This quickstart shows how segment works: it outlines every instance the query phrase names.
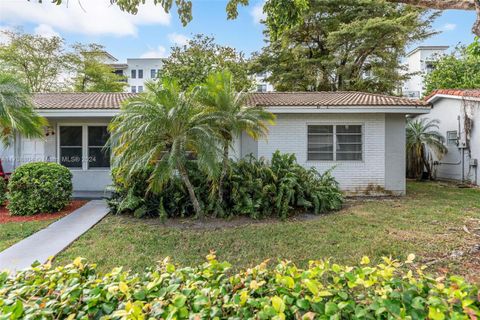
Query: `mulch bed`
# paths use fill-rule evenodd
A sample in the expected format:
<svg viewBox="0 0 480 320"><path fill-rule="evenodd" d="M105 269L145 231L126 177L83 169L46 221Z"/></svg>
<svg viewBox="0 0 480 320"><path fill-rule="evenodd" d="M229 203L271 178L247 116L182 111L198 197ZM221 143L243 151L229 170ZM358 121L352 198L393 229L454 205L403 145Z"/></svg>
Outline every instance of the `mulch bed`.
<svg viewBox="0 0 480 320"><path fill-rule="evenodd" d="M42 213L31 216L10 216L10 213L5 206L0 206L0 224L3 224L13 222L18 222L37 221L55 219L65 216L69 214L75 210L83 206L88 201L84 200L74 200L62 210L60 212L52 213Z"/></svg>

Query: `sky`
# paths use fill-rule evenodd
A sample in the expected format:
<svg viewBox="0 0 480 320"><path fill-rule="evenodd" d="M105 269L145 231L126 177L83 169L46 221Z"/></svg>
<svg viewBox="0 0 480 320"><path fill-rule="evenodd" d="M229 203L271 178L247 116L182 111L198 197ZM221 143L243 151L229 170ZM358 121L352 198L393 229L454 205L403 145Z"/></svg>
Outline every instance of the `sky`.
<svg viewBox="0 0 480 320"><path fill-rule="evenodd" d="M215 37L217 43L233 47L249 56L252 52L259 51L264 45L263 27L260 21L262 17L262 0L250 0L250 6L239 8L239 17L235 20L227 20L225 10L226 0L193 0L193 20L186 27L182 26L175 12L166 14L160 6L154 6L150 0L142 7L137 15L132 15L122 12L115 6L111 6L109 0L64 0L65 4L57 6L45 0L41 4L36 0L0 0L0 29L9 29L19 27L28 32L46 35L60 35L69 44L77 42L89 43L93 42L101 44L122 63L126 58L147 57L167 57L171 46L185 43L193 34L201 33ZM453 49L458 43L468 44L474 39L470 29L475 19L475 12L449 10L444 12L434 23L433 28L441 33L415 45L450 45Z"/></svg>

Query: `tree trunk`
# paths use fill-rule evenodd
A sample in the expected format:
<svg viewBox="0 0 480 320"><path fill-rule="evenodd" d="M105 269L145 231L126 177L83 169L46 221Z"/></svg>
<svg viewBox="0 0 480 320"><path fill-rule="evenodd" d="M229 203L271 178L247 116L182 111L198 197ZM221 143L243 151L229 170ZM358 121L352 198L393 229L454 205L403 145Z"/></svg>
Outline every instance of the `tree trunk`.
<svg viewBox="0 0 480 320"><path fill-rule="evenodd" d="M190 181L188 174L184 166L183 165L179 165L178 167L179 173L183 182L185 185L189 194L190 199L193 205L195 213L197 218L199 217L203 217L203 213L199 202L195 194L195 192L193 186Z"/></svg>
<svg viewBox="0 0 480 320"><path fill-rule="evenodd" d="M224 197L223 183L227 173L228 168L229 148L229 144L228 140L225 140L223 146L223 153L222 168L219 179L218 188L218 194L219 200L222 204L223 203Z"/></svg>

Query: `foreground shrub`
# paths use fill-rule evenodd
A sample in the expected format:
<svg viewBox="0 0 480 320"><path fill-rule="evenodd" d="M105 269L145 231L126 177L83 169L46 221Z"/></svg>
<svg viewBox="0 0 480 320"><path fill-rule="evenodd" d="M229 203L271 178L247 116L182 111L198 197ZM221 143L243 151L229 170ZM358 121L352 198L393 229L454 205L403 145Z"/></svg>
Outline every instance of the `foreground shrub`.
<svg viewBox="0 0 480 320"><path fill-rule="evenodd" d="M361 266L352 267L333 264L327 261L311 261L308 269L301 269L289 262L282 262L273 268L264 263L236 274L229 274L229 263L219 263L211 254L206 263L195 267L178 268L167 260L141 274L132 274L117 268L104 275L97 273L93 264L87 264L79 257L71 264L53 269L50 264L34 267L8 278L6 273L0 274L0 311L5 319L101 319L311 319L476 319L480 314L479 289L457 276L435 279L427 275L420 269L406 271L399 262L384 258L383 263L370 267L368 258L364 257Z"/></svg>
<svg viewBox="0 0 480 320"><path fill-rule="evenodd" d="M9 180L8 187L8 208L12 215L32 215L38 213L42 213L57 212L64 208L70 201L72 193L72 175L68 168L56 163L38 162L25 164L19 167L13 172Z"/></svg>
<svg viewBox="0 0 480 320"><path fill-rule="evenodd" d="M320 175L314 168L306 169L298 164L293 154L282 154L275 152L270 162L249 157L236 162L229 161L228 174L224 182L224 204L220 203L212 189L210 180L196 166L194 161L188 163L188 172L198 198L207 214L224 216L248 216L254 218L276 217L285 218L290 214L301 211L308 211L316 214L339 209L342 205L343 198L336 181L332 176L330 170ZM185 217L194 215L193 208L185 188L179 178L173 179L159 195L148 192L146 181L150 175L151 168L137 173L128 181L122 180L122 174L113 171L116 191L109 203L112 211L118 213L131 212L138 217L148 216L173 217Z"/></svg>
<svg viewBox="0 0 480 320"><path fill-rule="evenodd" d="M7 199L7 184L6 180L2 177L0 177L0 205L3 205Z"/></svg>

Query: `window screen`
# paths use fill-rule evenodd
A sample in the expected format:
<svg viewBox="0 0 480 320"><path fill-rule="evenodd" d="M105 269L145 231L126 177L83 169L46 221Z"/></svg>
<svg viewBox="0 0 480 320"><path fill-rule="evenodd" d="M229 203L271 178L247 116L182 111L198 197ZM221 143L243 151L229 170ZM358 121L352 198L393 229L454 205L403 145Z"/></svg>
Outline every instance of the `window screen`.
<svg viewBox="0 0 480 320"><path fill-rule="evenodd" d="M88 168L106 168L110 167L110 153L108 149L104 151L104 147L109 137L109 134L106 126L88 126Z"/></svg>
<svg viewBox="0 0 480 320"><path fill-rule="evenodd" d="M70 168L82 168L82 126L60 126L60 164Z"/></svg>

